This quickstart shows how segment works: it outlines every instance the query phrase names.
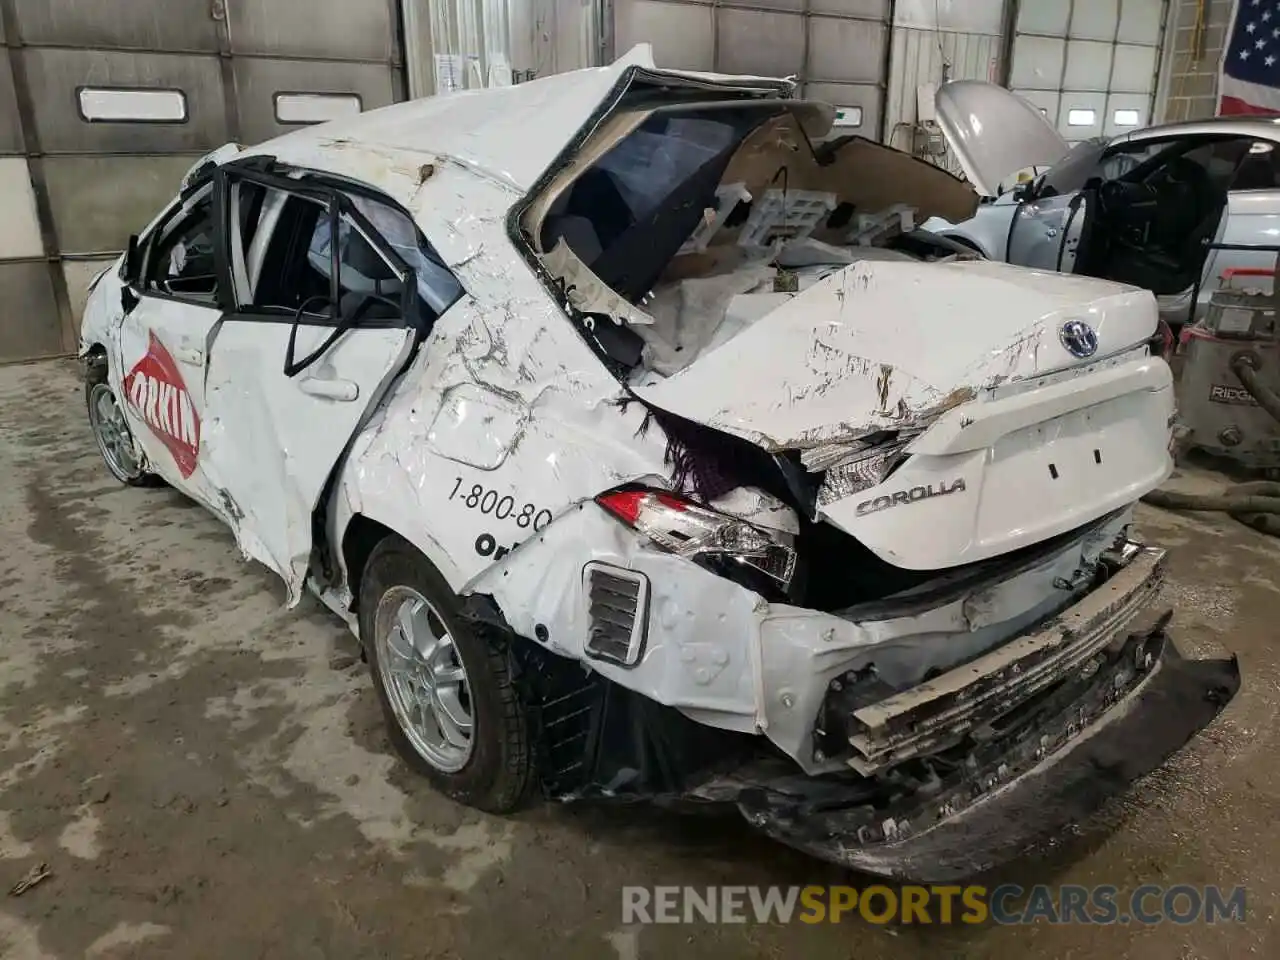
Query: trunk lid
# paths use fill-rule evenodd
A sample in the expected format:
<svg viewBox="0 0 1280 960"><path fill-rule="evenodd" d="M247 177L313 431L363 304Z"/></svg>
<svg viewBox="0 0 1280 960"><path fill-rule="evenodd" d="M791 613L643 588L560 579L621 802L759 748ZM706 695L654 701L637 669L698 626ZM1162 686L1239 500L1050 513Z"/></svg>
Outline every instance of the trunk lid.
<svg viewBox="0 0 1280 960"><path fill-rule="evenodd" d="M1167 447L1174 395L1169 367L1145 348L1157 325L1156 302L1149 292L1105 281L1030 270L987 261L932 263L868 261L853 265L811 287L669 379L635 391L654 406L777 451L796 451L818 491L813 514L845 531L888 563L910 570L941 570L1006 554L1075 529L1132 503L1165 479L1172 467ZM866 455L879 465L860 465Z"/></svg>
<svg viewBox="0 0 1280 960"><path fill-rule="evenodd" d="M1003 181L1022 169L1055 164L1070 151L1069 145L1041 110L1011 91L988 82L962 79L941 85L935 97L935 109L938 122L954 154L970 181L983 195L996 196Z"/></svg>
<svg viewBox="0 0 1280 960"><path fill-rule="evenodd" d="M833 274L766 315L744 331L664 381L636 388L636 393L655 406L776 451L850 441L876 430L901 430L976 396L984 388L1091 362L1147 340L1156 330L1156 304L1149 292L1107 281L1032 270L989 261L924 262L862 261Z"/></svg>

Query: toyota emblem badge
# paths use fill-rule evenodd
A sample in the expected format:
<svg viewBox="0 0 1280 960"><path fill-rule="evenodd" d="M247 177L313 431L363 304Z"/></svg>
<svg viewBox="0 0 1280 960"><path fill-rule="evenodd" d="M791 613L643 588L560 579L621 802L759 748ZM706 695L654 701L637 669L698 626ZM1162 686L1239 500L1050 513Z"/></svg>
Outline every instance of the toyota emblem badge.
<svg viewBox="0 0 1280 960"><path fill-rule="evenodd" d="M1088 358L1096 352L1098 345L1098 339L1095 330L1086 322L1079 320L1070 320L1063 325L1059 334L1060 341L1066 350L1077 358Z"/></svg>

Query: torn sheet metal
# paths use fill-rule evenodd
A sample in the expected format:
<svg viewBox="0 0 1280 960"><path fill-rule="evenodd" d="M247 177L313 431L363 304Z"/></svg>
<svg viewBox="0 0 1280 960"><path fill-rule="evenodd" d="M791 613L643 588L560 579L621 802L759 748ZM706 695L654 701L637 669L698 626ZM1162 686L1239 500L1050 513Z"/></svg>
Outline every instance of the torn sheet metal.
<svg viewBox="0 0 1280 960"><path fill-rule="evenodd" d="M666 477L665 440L658 430L642 431L643 407L618 405L624 393L526 266L513 266L499 232L513 196L496 183L477 183L462 170L447 167L436 174L422 196L420 217L469 293L438 320L387 405L355 442L338 490L340 537L350 517L359 513L398 532L427 555L456 590L465 591L476 577L546 529L554 520L609 487L639 477Z"/></svg>
<svg viewBox="0 0 1280 960"><path fill-rule="evenodd" d="M749 823L785 843L840 866L905 881L950 883L987 871L1014 858L1062 844L1078 824L1178 751L1217 717L1240 689L1240 672L1236 659L1185 660L1162 632L1133 637L1099 669L1073 686L1068 703L1050 703L1034 714L1034 728L1018 727L998 739L970 766L961 766L926 791L899 791L890 806L872 806L866 780L860 777L807 779L790 776L729 778L704 790L719 799L734 799Z"/></svg>
<svg viewBox="0 0 1280 960"><path fill-rule="evenodd" d="M1139 342L1155 325L1154 304L1145 292L1104 281L1035 272L986 261L945 263L859 262L831 276L759 320L740 335L663 382L640 387L636 392L658 407L777 450L805 448L834 441L854 439L873 430L902 428L941 412L957 395L973 396L987 385L1081 363L1060 344L1057 330L1067 319L1087 315L1099 333L1098 357Z"/></svg>

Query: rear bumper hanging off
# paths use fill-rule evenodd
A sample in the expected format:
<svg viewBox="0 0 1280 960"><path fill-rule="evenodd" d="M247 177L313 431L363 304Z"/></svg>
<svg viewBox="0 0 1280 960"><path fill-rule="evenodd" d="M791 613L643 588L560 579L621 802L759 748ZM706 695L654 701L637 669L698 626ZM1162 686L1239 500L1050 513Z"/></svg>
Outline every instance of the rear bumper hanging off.
<svg viewBox="0 0 1280 960"><path fill-rule="evenodd" d="M1171 756L1220 713L1239 689L1240 677L1236 659L1184 660L1160 626L1147 633L1134 635L1111 651L1097 669L1044 695L1019 719L971 752L961 767L944 776L870 789L868 779L853 774L831 777L738 778L733 798L748 821L774 838L830 862L878 875L923 882L949 882L970 876L1044 846Z"/></svg>

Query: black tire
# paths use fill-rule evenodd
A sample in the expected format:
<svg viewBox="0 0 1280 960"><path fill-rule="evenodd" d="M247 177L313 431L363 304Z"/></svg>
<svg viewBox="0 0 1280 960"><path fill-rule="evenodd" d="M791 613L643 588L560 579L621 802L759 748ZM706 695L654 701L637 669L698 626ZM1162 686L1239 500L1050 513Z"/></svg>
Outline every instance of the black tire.
<svg viewBox="0 0 1280 960"><path fill-rule="evenodd" d="M89 358L86 364L85 383L85 394L86 412L90 421L91 429L95 429L95 440L97 440L93 409L95 390L101 386L109 388L108 365L105 356L94 356ZM123 473L111 464L99 440L99 451L108 470L118 481L127 486L147 488L163 486L165 482L159 475L143 470L131 475Z"/></svg>
<svg viewBox="0 0 1280 960"><path fill-rule="evenodd" d="M518 640L478 627L462 615L459 601L435 567L417 550L394 534L383 539L374 549L365 567L359 589L359 629L391 742L397 753L440 792L461 803L491 813L509 813L527 802L534 781L529 719L513 683L513 666L509 644ZM408 587L420 593L436 611L451 636L467 676L473 723L471 755L457 772L447 773L432 765L411 743L396 717L383 682L379 659L379 646L374 637L376 612L384 595L394 587Z"/></svg>

